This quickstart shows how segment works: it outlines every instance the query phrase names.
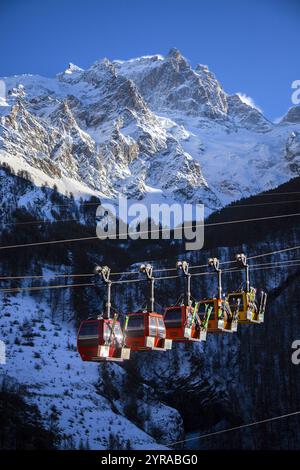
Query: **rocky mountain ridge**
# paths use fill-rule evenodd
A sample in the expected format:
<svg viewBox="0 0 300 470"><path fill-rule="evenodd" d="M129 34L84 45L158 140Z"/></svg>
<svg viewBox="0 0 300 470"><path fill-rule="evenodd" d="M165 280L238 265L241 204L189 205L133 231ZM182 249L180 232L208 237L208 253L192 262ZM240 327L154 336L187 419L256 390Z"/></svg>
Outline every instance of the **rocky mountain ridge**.
<svg viewBox="0 0 300 470"><path fill-rule="evenodd" d="M60 192L72 191L75 196L92 194L115 200L120 192L133 200L158 201L200 202L205 204L209 213L236 199L274 187L299 173L299 153L292 140L294 135L299 136L300 126L298 107L292 108L278 125L271 123L256 109L244 103L238 95L228 96L207 66L199 65L194 70L178 50L172 49L166 57L157 55L124 61L97 61L86 71L72 64L54 78L46 78L35 75L23 75L4 78L8 97L0 105L0 161L9 163L13 168L27 170L37 184L57 185Z"/></svg>

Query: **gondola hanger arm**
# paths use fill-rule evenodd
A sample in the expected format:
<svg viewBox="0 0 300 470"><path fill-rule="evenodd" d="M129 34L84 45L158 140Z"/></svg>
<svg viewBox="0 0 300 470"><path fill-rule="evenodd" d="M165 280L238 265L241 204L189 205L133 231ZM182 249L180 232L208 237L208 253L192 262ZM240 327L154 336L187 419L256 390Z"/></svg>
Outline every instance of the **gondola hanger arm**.
<svg viewBox="0 0 300 470"><path fill-rule="evenodd" d="M220 272L221 270L219 266L220 266L220 262L218 258L214 257L213 258L209 258L208 261L208 266L213 267L213 268L216 272Z"/></svg>
<svg viewBox="0 0 300 470"><path fill-rule="evenodd" d="M247 261L247 256L243 253L238 253L240 254L236 254L236 260L238 264L244 267L247 267L248 266Z"/></svg>
<svg viewBox="0 0 300 470"><path fill-rule="evenodd" d="M94 273L95 275L99 275L103 280L106 283L110 283L110 275L111 269L107 266L100 266L96 265L94 269Z"/></svg>
<svg viewBox="0 0 300 470"><path fill-rule="evenodd" d="M176 266L176 267L178 270L182 270L185 276L188 276L189 274L189 264L188 262L184 260L185 261L177 261Z"/></svg>
<svg viewBox="0 0 300 470"><path fill-rule="evenodd" d="M140 272L146 274L148 280L154 279L153 278L153 268L151 264L142 264L140 267Z"/></svg>

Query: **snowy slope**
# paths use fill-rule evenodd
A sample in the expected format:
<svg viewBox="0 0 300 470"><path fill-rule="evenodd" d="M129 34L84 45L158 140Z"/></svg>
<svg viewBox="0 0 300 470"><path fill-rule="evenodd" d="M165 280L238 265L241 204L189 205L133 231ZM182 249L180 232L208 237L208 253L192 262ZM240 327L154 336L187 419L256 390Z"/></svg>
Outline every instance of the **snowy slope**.
<svg viewBox="0 0 300 470"><path fill-rule="evenodd" d="M27 386L30 400L39 406L47 428L53 418L54 410L62 440L61 446L75 448L83 445L95 449L107 448L113 439L120 447L147 448L156 449L183 438L183 420L185 430L198 430L202 433L286 412L289 401L298 409L296 400L300 382L290 370L290 344L299 330L298 282L299 272L297 266L289 269L288 274L298 274L291 283L286 284L287 270L255 272L252 281L257 286L266 288L268 292L284 289L279 304L270 298L265 324L246 327L236 335L209 336L205 345L175 345L171 352L144 355L137 353L128 366L137 368L140 376L133 381L129 371L113 365L107 369L88 363L82 364L75 350L76 329L74 322L76 311L67 291L44 290L30 297L26 293L14 295L0 294L0 325L1 339L5 339L7 348L7 364L1 367L0 373L14 378ZM183 254L192 265L203 264L212 253L224 260L233 259L236 253L243 251L253 255L299 245L299 225L296 220L293 230L285 223L279 233L267 230L267 236L247 246L216 247L207 251L197 251ZM1 217L9 222L7 207L34 207L38 216L55 218L51 210L57 206L49 204L51 197L44 188L36 188L26 181L17 182L17 176L8 176L3 169L0 174L2 196ZM48 285L54 274L70 272L71 266L43 263L41 253L30 249L26 256L32 256L32 263L25 270L23 256L7 257L6 263L1 264L1 272L6 275L44 274L48 276L42 282ZM113 300L121 312L136 310L144 296L142 283L119 286ZM211 276L199 277L192 281L192 294L196 299L211 293L215 287ZM174 284L157 282L156 299L162 306L174 303ZM240 448L262 446L261 435L257 445L254 437L241 435ZM240 284L242 277L238 276L233 278L223 277L224 292ZM82 245L83 265L74 272L87 272L88 245ZM278 261L291 258L291 252L270 258ZM120 264L120 255L118 249L109 260ZM135 418L129 418L128 409L134 403L136 410ZM286 433L281 440L283 448L291 444ZM224 444L225 448L237 445L230 437ZM160 261L160 268L172 265L171 260ZM20 281L22 287L32 286L33 280ZM147 248L142 254L149 260L152 254ZM218 441L200 444L206 446L222 444ZM296 394L290 384L295 379ZM77 208L70 204L70 215ZM278 400L279 387L284 398ZM88 308L91 315L95 315L95 309ZM282 312L289 312L284 318L284 329ZM281 360L285 360L285 367L280 367ZM65 248L71 260L73 255Z"/></svg>
<svg viewBox="0 0 300 470"><path fill-rule="evenodd" d="M153 397L145 402L141 399L140 406L146 408L148 413L144 425L145 431L126 418L124 412L124 398L122 401L122 382L126 374L120 366L112 365L109 370L113 373L120 392L120 398L112 401L105 397L109 390L99 391L99 376L99 365L92 363L82 363L76 349L76 333L74 325L70 320L67 311L64 322L51 312L46 297L33 299L25 294L1 298L1 317L0 324L1 338L5 338L6 348L6 365L1 365L0 378L5 375L16 380L27 387L30 401L39 406L45 426L49 428L54 409L57 417L57 427L62 438L61 447L79 448L81 444L92 449L108 449L111 436L125 449L128 444L135 449L161 449L165 446L157 444L151 435L152 429L161 428L163 423L168 423L168 430L165 434L164 441L169 442L181 436L181 420L177 411L159 402ZM46 272L51 278L51 269Z"/></svg>

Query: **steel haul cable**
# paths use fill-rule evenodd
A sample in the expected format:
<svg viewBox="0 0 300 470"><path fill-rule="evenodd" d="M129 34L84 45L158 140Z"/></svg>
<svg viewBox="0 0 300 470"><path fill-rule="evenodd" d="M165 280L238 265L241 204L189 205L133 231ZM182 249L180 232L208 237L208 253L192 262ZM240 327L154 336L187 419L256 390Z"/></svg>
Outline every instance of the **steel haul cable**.
<svg viewBox="0 0 300 470"><path fill-rule="evenodd" d="M275 254L284 253L282 252L292 251L300 248L300 245L298 245L293 247L277 250L273 251L248 257L247 259L256 259L261 257L268 256Z"/></svg>
<svg viewBox="0 0 300 470"><path fill-rule="evenodd" d="M88 277L93 277L95 273L86 273L74 274L71 273L67 274L50 274L46 275L26 276L0 276L0 281L5 280L37 279L65 278ZM256 259L258 258L295 250L300 249L300 245L296 246L274 251L248 257L248 259ZM128 275L139 274L139 271L125 271L121 272L112 272L111 275ZM178 268L159 268L152 271L157 272L176 271ZM201 265L196 265L190 266L190 269L194 269L207 267L207 264L203 264ZM219 263L220 265L231 264L237 262L234 260L230 260ZM285 260L279 261L276 263L287 262L293 262L298 260L296 259L289 260ZM267 264L273 264L274 262L259 264L255 266L261 266ZM233 270L236 268L230 268ZM224 269L223 272L227 272ZM194 275L199 275L195 273Z"/></svg>
<svg viewBox="0 0 300 470"><path fill-rule="evenodd" d="M4 250L37 246L54 245L56 244L69 243L81 241L88 241L106 239L109 237L105 236L90 236L88 237L82 237L76 238L47 241L30 243L19 244L13 245L0 246L0 250ZM201 224L184 225L186 229L189 228L193 229L197 227L203 227L218 226L230 224L246 223L251 222L256 222L266 220L273 220L277 219L295 217L300 216L300 213L294 213L292 214L287 214L271 216L248 219L242 219L227 221L210 223L206 223L202 222ZM153 233L161 233L166 231L170 232L170 228L160 228L154 230L140 231L136 233L139 235ZM131 233L129 232L118 234L118 237L123 236L127 236ZM116 235L116 240L118 239Z"/></svg>
<svg viewBox="0 0 300 470"><path fill-rule="evenodd" d="M80 287L95 287L95 283L82 283L78 284L74 284L46 286L21 287L11 288L6 288L0 289L0 292L12 293L15 292L15 293L25 291L33 291L51 289L67 288ZM251 265L250 269L255 271L268 269L279 268L287 268L300 266L299 262L294 264L290 263L286 265L267 266L255 267L255 265ZM134 283L141 282L145 282L145 279L127 279L125 280L112 281L112 284L116 285L121 284ZM169 280L179 278L178 274L173 276L166 276L154 278L157 280ZM193 274L193 276L213 275L213 272L202 272ZM225 270L224 269L224 273L228 272L231 273L242 271L242 269L236 268Z"/></svg>
<svg viewBox="0 0 300 470"><path fill-rule="evenodd" d="M300 415L300 411L297 411L281 415L274 417L261 420L250 423L245 424L222 430L204 434L197 436L198 437L189 438L182 440L166 444L167 447L171 447L175 445L195 440L197 440L226 433L231 432L242 429L255 426L274 421L290 417Z"/></svg>
<svg viewBox="0 0 300 470"><path fill-rule="evenodd" d="M79 218L72 218L70 219L46 220L34 220L21 222L15 221L17 222L7 222L2 225L3 227L15 225L26 225L37 224L35 225L44 224L69 223L70 222L79 222L82 220ZM287 201L275 201L262 203L240 204L228 205L219 210L232 209L242 207L254 207L270 205L288 204L295 203L300 203L300 200L291 200ZM101 205L101 203L86 203L85 206ZM69 207L67 206L55 205L55 207Z"/></svg>
<svg viewBox="0 0 300 470"><path fill-rule="evenodd" d="M81 283L79 284L74 284L60 285L40 286L25 287L15 288L8 288L0 289L0 292L9 293L14 293L26 291L35 291L39 290L56 289L70 288L83 287L87 287L91 286L95 287L95 283Z"/></svg>
<svg viewBox="0 0 300 470"><path fill-rule="evenodd" d="M47 275L21 276L0 276L0 281L3 280L13 280L32 279L41 279L62 278L90 277L93 277L94 275L93 273L79 274L75 274L69 273L71 274L56 274L50 275L52 274Z"/></svg>
<svg viewBox="0 0 300 470"><path fill-rule="evenodd" d="M295 203L299 203L300 201L300 200L293 200L289 201L276 201L260 203L246 204L239 204L229 205L222 208L222 210L226 210L231 209L243 207L254 207L270 205L286 204Z"/></svg>
<svg viewBox="0 0 300 470"><path fill-rule="evenodd" d="M281 195L300 194L300 192L298 191L293 191L291 192L277 192L279 193L274 192L267 194L269 193L263 193L256 196L260 196L258 197L262 196L266 196Z"/></svg>

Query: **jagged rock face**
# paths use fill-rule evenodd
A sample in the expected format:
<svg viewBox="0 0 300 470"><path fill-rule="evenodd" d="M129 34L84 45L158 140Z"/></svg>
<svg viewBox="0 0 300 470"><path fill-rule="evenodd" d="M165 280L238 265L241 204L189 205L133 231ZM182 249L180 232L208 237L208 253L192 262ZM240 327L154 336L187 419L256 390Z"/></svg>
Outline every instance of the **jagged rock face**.
<svg viewBox="0 0 300 470"><path fill-rule="evenodd" d="M222 123L227 128L232 131L239 127L260 132L265 132L271 130L273 126L258 110L242 102L238 95L229 96L225 93L220 83L206 65L198 64L194 70L177 49L171 49L165 59L161 56L144 57L125 62L118 61L114 62L117 70L135 82L139 90L152 110L158 113L176 115L180 112L185 116L207 119ZM200 121L202 126L205 124Z"/></svg>
<svg viewBox="0 0 300 470"><path fill-rule="evenodd" d="M284 125L273 126L259 111L244 103L237 95L229 96L206 66L198 65L194 70L178 50L172 49L165 58L161 56L143 57L123 62L97 61L86 71L72 64L55 78L47 79L39 76L23 75L4 79L8 93L7 99L0 102L0 161L5 161L17 169L21 167L34 174L39 170L39 183L44 182L49 185L62 181L61 186L76 192L80 184L80 191L115 198L120 192L132 199L151 200L153 193L160 201L203 202L210 212L235 199L273 187L287 180L297 172L297 166L287 163L285 148L291 132L300 132L297 107L291 109L284 120ZM269 177L261 177L262 170L268 170Z"/></svg>
<svg viewBox="0 0 300 470"><path fill-rule="evenodd" d="M198 162L193 160L183 149L178 141L168 133L156 116L149 109L132 81L116 73L114 65L105 60L101 63L97 62L87 71L71 66L55 80L24 76L25 85L20 86L19 79L13 79L9 95L11 109L2 116L3 128L0 139L1 146L7 155L24 159L29 165L33 165L52 177L64 176L82 182L92 189L113 198L120 192L137 199L143 198L150 183L161 192L168 187L171 198L185 200L188 193L192 199L199 200L208 193L217 208L221 204L208 188ZM173 172L165 170L171 167Z"/></svg>
<svg viewBox="0 0 300 470"><path fill-rule="evenodd" d="M296 106L291 108L290 108L287 114L282 118L281 123L300 123L300 106Z"/></svg>
<svg viewBox="0 0 300 470"><path fill-rule="evenodd" d="M12 106L10 114L3 118L3 129L1 137L3 149L9 154L11 158L22 158L31 165L40 169L48 175L61 177L61 171L57 168L55 164L51 159L51 151L54 145L57 134L53 128L49 133L47 128L34 117L34 115L28 112L22 101L18 101Z"/></svg>
<svg viewBox="0 0 300 470"><path fill-rule="evenodd" d="M300 174L300 133L298 132L292 132L287 141L286 148L286 158L289 163L289 166L292 171L296 173Z"/></svg>
<svg viewBox="0 0 300 470"><path fill-rule="evenodd" d="M258 132L266 132L272 130L273 124L266 119L257 109L251 107L243 102L238 95L233 95L228 97L227 101L228 103L228 113L230 117L232 117L236 125L243 127L249 130L254 130L254 129Z"/></svg>
<svg viewBox="0 0 300 470"><path fill-rule="evenodd" d="M154 56L150 58L143 58L124 63L116 62L116 67L119 72L131 78L137 85L141 93L145 98L147 102L154 111L159 113L163 113L167 111L180 111L188 115L195 116L201 115L213 119L222 118L226 117L227 105L226 96L219 83L211 72L204 66L199 66L195 72L177 49L172 49L164 60L161 56Z"/></svg>

